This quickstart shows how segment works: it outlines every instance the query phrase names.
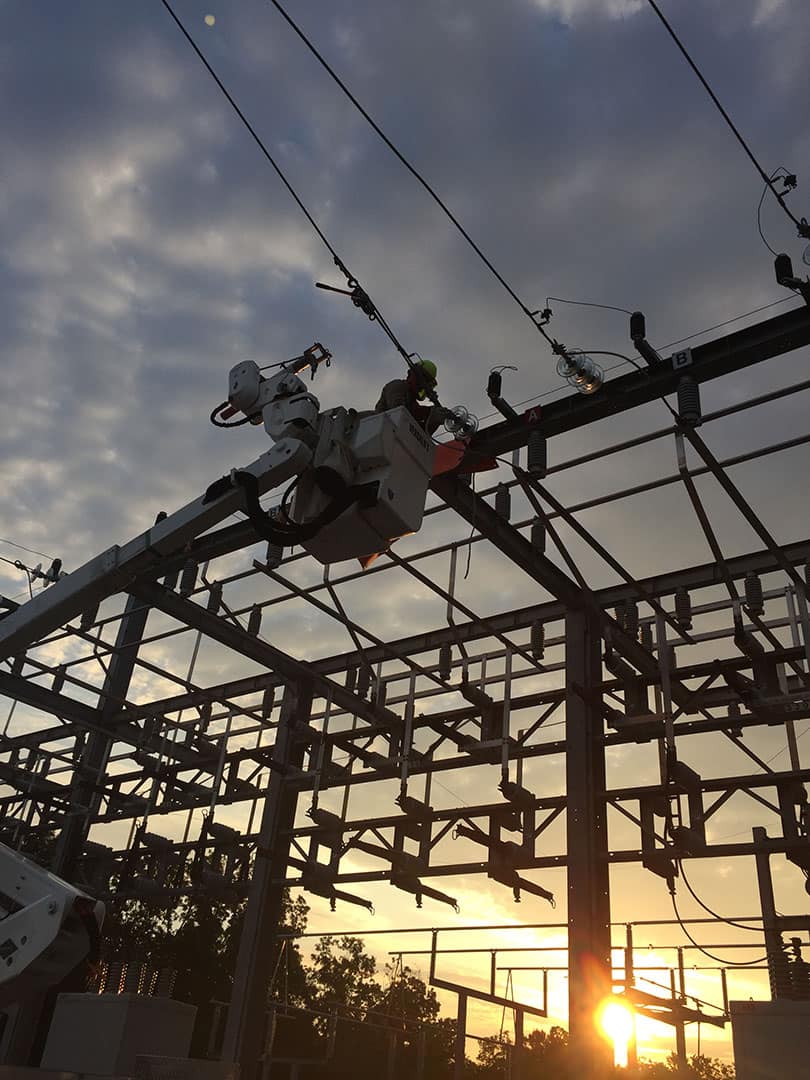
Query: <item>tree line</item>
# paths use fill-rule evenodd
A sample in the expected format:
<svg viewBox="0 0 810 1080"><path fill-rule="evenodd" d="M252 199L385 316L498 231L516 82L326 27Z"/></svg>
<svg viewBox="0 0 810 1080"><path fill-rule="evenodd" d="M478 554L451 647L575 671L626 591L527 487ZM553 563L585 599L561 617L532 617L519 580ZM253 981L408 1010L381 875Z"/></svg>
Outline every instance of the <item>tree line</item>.
<svg viewBox="0 0 810 1080"><path fill-rule="evenodd" d="M284 926L271 963L272 979L267 989L268 1009L274 1025L273 1058L308 1063L300 1072L306 1080L415 1080L453 1080L456 1018L442 1017L436 993L413 970L400 964L379 966L358 936L320 937L308 961L303 958L297 938L306 930L308 907L302 898L285 902ZM104 963L142 963L176 972L173 996L198 1007L191 1056L203 1057L221 1047L225 1010L219 1003L229 1002L244 907L187 898L169 905L134 900L108 908L103 955ZM569 1064L567 1031L558 1026L529 1032L522 1053L522 1075L528 1080L575 1080ZM672 1055L667 1063L641 1063L636 1069L615 1069L616 1080L734 1080L734 1069L714 1059L694 1055L685 1069L679 1069ZM476 1057L465 1060L465 1080L493 1080L510 1077L514 1049L507 1031L479 1042ZM279 1077L286 1075L283 1064L277 1065Z"/></svg>

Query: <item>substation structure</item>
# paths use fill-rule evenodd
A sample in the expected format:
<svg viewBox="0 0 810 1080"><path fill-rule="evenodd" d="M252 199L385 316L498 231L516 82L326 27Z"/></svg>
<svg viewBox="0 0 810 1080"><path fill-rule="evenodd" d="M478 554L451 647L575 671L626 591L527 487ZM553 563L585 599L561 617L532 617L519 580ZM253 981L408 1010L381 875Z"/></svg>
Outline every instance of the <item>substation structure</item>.
<svg viewBox="0 0 810 1080"><path fill-rule="evenodd" d="M597 1005L612 990L610 866L641 863L655 888L680 888L680 867L695 859L754 859L760 888L762 933L773 998L801 996L801 968L783 948L783 935L810 929L808 914L777 915L770 875L770 860L784 856L800 879L810 871L810 814L795 722L810 717L810 622L806 587L810 536L779 546L736 485L737 466L810 442L810 435L754 447L723 463L711 451L713 421L809 391L809 379L700 416L699 386L781 356L810 343L810 311L805 306L614 379L593 396L568 396L544 406L534 424L508 418L477 433L472 446L484 456L510 454L516 469L508 480L480 493L452 474L436 478L426 524L439 514L453 537L429 547L421 535L363 572L343 564L302 586L303 555L273 550L234 571L233 553L260 543L245 519L172 544L157 540L159 524L139 542L137 566L112 549L19 607L6 600L0 627L0 691L12 704L0 740L1 839L10 846L34 851L40 838L57 835L52 871L100 897L248 897L222 1055L252 1080L266 1049L266 990L285 888L300 888L337 903L369 907L363 884L385 881L422 902L454 904L451 879L481 875L513 895L550 899L543 871L566 869L567 947L558 962L569 970L570 1043L584 1075L597 1077L608 1053L592 1019ZM710 560L640 580L578 522L577 512L668 486L687 490ZM662 441L671 443L677 468L656 480L566 507L548 490L547 479L622 451ZM405 583L446 605L446 621L397 640L383 640L351 618L352 597ZM510 611L476 611L455 595L469 544L475 560L483 540L526 576L525 605ZM351 638L349 650L307 661L282 649L272 626L293 600ZM694 480L699 474L719 487L759 542L748 554L722 552ZM621 442L621 416L636 407L677 392L680 411L666 427ZM195 659L206 640L250 663L250 674L215 685L196 681ZM553 452L555 437L598 421L616 435L615 446L562 462ZM706 828L723 822L731 798L754 804L762 823L739 842L711 842ZM648 783L608 786L605 761L620 746L654 764ZM650 994L631 977L625 991L642 1008L682 1023L685 1006L675 987ZM613 584L592 591L558 530L564 529L607 564ZM433 780L454 786L459 770L471 770L480 800L437 809ZM708 733L727 743L740 769L723 773L690 748ZM777 728L788 750L771 765L748 747L745 736L761 727ZM164 695L144 701L138 682L166 687ZM550 761L555 779L538 785L532 776ZM185 642L189 667L165 660Z"/></svg>

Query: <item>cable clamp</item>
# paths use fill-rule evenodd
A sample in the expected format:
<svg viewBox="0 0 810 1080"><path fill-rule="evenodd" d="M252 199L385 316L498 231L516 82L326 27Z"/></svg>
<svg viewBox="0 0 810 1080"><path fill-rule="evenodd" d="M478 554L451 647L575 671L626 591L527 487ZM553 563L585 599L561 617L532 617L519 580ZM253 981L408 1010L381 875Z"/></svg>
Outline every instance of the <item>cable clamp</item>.
<svg viewBox="0 0 810 1080"><path fill-rule="evenodd" d="M538 328L546 325L551 320L553 313L551 308L547 306L547 307L528 312L529 315L535 323ZM535 317L539 315L539 320Z"/></svg>

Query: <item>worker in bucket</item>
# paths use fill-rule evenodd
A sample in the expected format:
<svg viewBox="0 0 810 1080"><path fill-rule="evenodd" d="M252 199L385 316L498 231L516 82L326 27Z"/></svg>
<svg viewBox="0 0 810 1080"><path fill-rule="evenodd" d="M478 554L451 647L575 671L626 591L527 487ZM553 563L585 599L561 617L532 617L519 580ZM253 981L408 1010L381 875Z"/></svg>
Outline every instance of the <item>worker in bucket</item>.
<svg viewBox="0 0 810 1080"><path fill-rule="evenodd" d="M410 367L407 376L403 379L392 380L384 386L379 400L375 408L375 412L385 412L404 405L418 423L431 436L441 424L446 415L446 410L440 406L420 403L427 398L428 392L437 385L437 367L432 361L420 359Z"/></svg>

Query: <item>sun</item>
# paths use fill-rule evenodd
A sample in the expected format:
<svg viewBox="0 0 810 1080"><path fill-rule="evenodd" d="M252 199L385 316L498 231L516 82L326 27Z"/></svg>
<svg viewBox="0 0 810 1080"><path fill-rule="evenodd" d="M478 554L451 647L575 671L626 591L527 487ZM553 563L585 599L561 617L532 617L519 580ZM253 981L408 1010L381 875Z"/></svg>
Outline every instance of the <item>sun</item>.
<svg viewBox="0 0 810 1080"><path fill-rule="evenodd" d="M612 1041L614 1049L614 1065L627 1066L627 1049L634 1030L635 1016L633 1009L628 1003L614 995L602 1002L597 1013L598 1024L603 1033Z"/></svg>

